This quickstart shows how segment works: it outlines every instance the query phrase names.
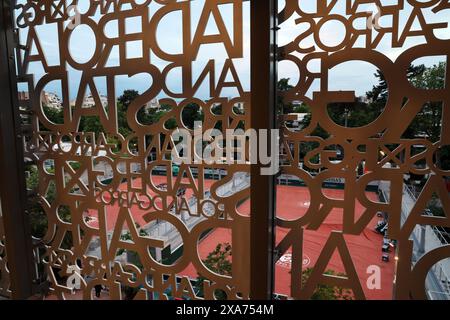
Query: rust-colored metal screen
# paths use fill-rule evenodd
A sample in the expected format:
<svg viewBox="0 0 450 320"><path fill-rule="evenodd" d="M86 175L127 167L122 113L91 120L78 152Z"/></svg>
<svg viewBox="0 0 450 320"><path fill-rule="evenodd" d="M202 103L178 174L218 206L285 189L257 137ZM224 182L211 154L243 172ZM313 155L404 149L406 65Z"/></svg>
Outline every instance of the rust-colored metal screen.
<svg viewBox="0 0 450 320"><path fill-rule="evenodd" d="M277 200L277 240L279 258L276 269L276 291L290 297L308 299L314 296L318 285L350 289L348 294L340 292L339 298L374 299L423 299L432 297L434 293L448 300L448 288L446 284L432 293L429 285L432 277L445 283L449 277L438 276L443 269L448 275L450 247L447 240L440 238L436 228L449 227L449 171L440 160L447 151L450 135L450 91L448 87L450 42L448 29L449 7L445 1L286 1L279 7L279 80L279 114L281 118L283 146ZM375 232L378 221L387 223L385 237ZM440 215L426 210L432 201L439 201ZM420 194L411 193L412 180L421 180ZM378 75L371 84L364 87L364 81L374 73ZM422 65L423 59L430 59L428 68ZM376 285L377 273L380 284Z"/></svg>
<svg viewBox="0 0 450 320"><path fill-rule="evenodd" d="M46 299L247 299L251 297L290 299L433 299L450 297L449 193L450 89L448 85L450 46L448 1L290 0L281 1L265 0L209 0L49 1L17 0L14 9L14 31L18 118L26 168L27 195L26 216L30 222L36 271L33 291ZM218 140L218 135L251 129L253 123L280 132L271 142L281 148L270 156L279 166L271 178L254 177L262 164L253 162L248 144L242 151L238 141ZM0 295L8 294L8 275L0 214ZM214 162L204 161L199 154L212 147L222 152L213 154ZM368 73L375 73L373 86L363 87ZM181 137L192 153L179 149ZM175 161L174 152L190 162ZM267 24L257 29L258 20ZM264 62L260 69L254 61Z"/></svg>
<svg viewBox="0 0 450 320"><path fill-rule="evenodd" d="M37 191L37 203L31 210L32 221L47 220L45 227L35 230L40 241L37 249L41 271L49 278L49 297L91 299L96 286L104 286L100 297L148 299L183 298L242 298L248 296L249 236L249 215L238 211L239 203L249 198L249 165L195 162L190 165L173 163L171 154L176 142L172 135L174 129L186 129L194 140L194 131L245 129L249 127L250 107L248 81L241 80L248 75L249 34L243 22L249 19L249 5L239 0L217 1L89 1L84 3L60 1L18 1L16 19L21 46L18 52L19 103L30 133L25 138L25 156L29 163L29 186ZM213 230L218 228L225 230L227 236L210 244L210 253L219 245L223 245L224 255L233 257L231 269L218 270L202 263L207 257L197 252L197 244Z"/></svg>

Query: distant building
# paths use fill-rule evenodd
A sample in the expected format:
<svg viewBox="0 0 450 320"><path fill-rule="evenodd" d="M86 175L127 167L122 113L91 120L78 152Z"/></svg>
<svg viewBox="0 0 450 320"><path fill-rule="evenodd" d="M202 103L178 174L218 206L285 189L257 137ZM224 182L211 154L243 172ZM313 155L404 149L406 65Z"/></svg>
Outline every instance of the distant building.
<svg viewBox="0 0 450 320"><path fill-rule="evenodd" d="M18 99L22 101L30 100L29 99L29 92L27 91L19 91L18 94Z"/></svg>
<svg viewBox="0 0 450 320"><path fill-rule="evenodd" d="M302 124L304 120L309 114L310 113L290 113L285 117L287 118L286 122L287 126L295 131L301 130L303 128L303 124Z"/></svg>
<svg viewBox="0 0 450 320"><path fill-rule="evenodd" d="M94 97L91 93L84 97L82 104L82 108L90 108L95 106L96 105ZM108 97L104 95L100 94L99 95L100 102L103 107L106 107L108 104ZM77 102L77 100L73 100L69 102L71 106L75 106Z"/></svg>
<svg viewBox="0 0 450 320"><path fill-rule="evenodd" d="M42 104L50 108L59 109L61 109L63 106L62 100L57 94L50 92L42 91L41 94L41 100Z"/></svg>
<svg viewBox="0 0 450 320"><path fill-rule="evenodd" d="M160 105L159 101L156 98L148 102L145 106L145 110L148 111L153 109L154 111L154 109L159 110L161 106Z"/></svg>
<svg viewBox="0 0 450 320"><path fill-rule="evenodd" d="M85 96L82 106L84 108L90 108L95 106L96 104L94 97L92 94L88 94L90 95ZM108 104L108 97L104 95L100 94L99 95L100 102L103 107L106 107Z"/></svg>

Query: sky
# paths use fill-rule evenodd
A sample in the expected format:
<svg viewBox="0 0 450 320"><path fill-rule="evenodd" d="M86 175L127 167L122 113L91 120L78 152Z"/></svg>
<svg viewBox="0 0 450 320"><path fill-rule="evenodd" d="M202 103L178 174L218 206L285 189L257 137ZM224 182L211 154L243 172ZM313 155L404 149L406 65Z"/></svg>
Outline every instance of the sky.
<svg viewBox="0 0 450 320"><path fill-rule="evenodd" d="M365 94L376 82L374 75L376 68L371 64L360 61L353 61L339 65L330 71L329 82L329 90L355 90L357 96ZM181 53L181 39L182 29L180 12L172 12L162 19L157 32L158 45L165 51L172 53ZM245 90L250 90L250 4L247 0L243 5L243 35L244 57L233 61ZM95 48L95 37L89 27L82 25L74 29L70 43L70 51L75 60L81 62L89 60ZM207 44L201 46L197 59L193 64L193 77L196 78L210 59L215 59L217 81L227 54L223 44ZM59 65L58 42L55 24L47 24L36 28L49 65ZM142 92L151 86L152 78L148 75L140 74L130 78L122 76L116 80L116 92L117 96L126 89L135 89ZM281 24L278 37L280 47L296 38L308 26L304 24L296 25L297 15ZM380 44L377 50L388 56L393 61L408 48L426 42L422 37L416 37L407 41L403 48L391 48L390 38L386 37ZM339 42L342 35L342 24L330 22L321 29L320 36L323 42L332 45ZM296 66L289 62L280 62L278 78L290 78L294 84L299 75ZM193 0L191 4L191 16L192 34L194 34L205 0ZM423 9L424 15L427 22L450 22L450 10L445 10L437 14L432 13L430 9ZM70 99L73 100L76 96L81 73L68 67L70 87ZM230 35L233 31L232 19L233 9L231 4L221 5L219 9ZM177 92L180 88L180 80L181 73L177 69L169 74L167 82L170 89ZM139 19L128 19L126 25L127 33L140 32ZM127 47L129 56L142 56L142 48L134 42ZM37 81L43 74L43 70L39 63L30 63L30 72L34 74ZM426 57L415 63L424 63L429 66L446 59L444 57ZM113 37L117 34L117 25L112 22L107 24L104 31L106 36ZM197 92L197 96L202 99L209 98L208 91L208 80L206 80ZM300 3L301 9L306 12L312 12L316 9L314 1L304 1ZM450 39L450 27L434 32L439 39ZM51 82L44 90L60 94L61 89L58 82ZM217 29L214 20L210 18L206 30L206 34L217 34ZM119 51L114 49L107 63L112 66L118 64ZM161 69L168 63L151 54L152 63ZM233 89L225 89L221 96L230 97L237 96L237 91ZM404 26L410 11L408 7L400 17L400 26ZM80 13L85 12L90 0L80 0ZM342 5L346 2L341 0L331 14L344 12ZM101 93L106 94L106 82L99 80L97 84ZM376 11L373 5L362 5L358 11ZM151 13L159 9L161 5L152 2L149 7ZM318 61L311 61L309 68L313 71L317 70L319 66ZM380 20L381 26L388 26L392 22L387 17ZM27 30L21 29L22 43L26 38ZM306 38L304 44L314 43L313 37ZM360 28L365 21L355 21L355 27ZM311 92L318 89L318 83L311 87ZM284 0L279 1L280 11L284 6ZM397 1L389 0L381 1L392 4ZM142 4L142 0L136 2ZM93 19L98 19L98 15Z"/></svg>

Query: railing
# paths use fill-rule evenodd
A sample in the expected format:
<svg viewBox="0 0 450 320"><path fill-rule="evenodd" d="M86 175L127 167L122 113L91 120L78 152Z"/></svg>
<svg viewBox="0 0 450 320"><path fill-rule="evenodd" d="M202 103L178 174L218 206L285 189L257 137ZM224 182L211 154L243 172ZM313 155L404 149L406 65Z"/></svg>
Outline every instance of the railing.
<svg viewBox="0 0 450 320"><path fill-rule="evenodd" d="M431 228L435 234L435 235L443 245L445 245L450 244L449 240L450 236L449 232L443 227L441 226L432 225L430 226L426 226ZM413 199L415 203L417 201L417 197L415 192L411 189L411 187L406 184L404 184L404 192L412 199ZM433 214L429 209L425 210L424 215L431 216L433 216Z"/></svg>
<svg viewBox="0 0 450 320"><path fill-rule="evenodd" d="M447 232L442 227L427 225L417 225L413 230L411 236L414 243L413 260L413 264L418 261L423 254L427 251L444 245L448 245L449 243L446 239ZM450 296L450 259L445 259L436 263L430 270L426 279L426 286L429 299L448 299ZM406 184L404 184L402 201L401 220L402 225L407 219L410 211L417 201L415 194ZM387 203L389 200L389 188L386 183L382 182L380 184L380 189ZM424 213L427 215L433 215L428 210Z"/></svg>

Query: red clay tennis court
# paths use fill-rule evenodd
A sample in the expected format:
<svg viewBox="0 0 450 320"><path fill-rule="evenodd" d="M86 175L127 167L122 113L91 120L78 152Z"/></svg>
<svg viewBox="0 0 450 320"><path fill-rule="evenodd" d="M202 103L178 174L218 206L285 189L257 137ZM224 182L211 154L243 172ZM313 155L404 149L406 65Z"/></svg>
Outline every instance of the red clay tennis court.
<svg viewBox="0 0 450 320"><path fill-rule="evenodd" d="M374 217L361 235L345 235L344 237L366 297L368 299L392 299L392 294L394 271L394 264L393 253L389 262L382 262L382 246L383 236L374 231L378 218ZM305 230L303 241L303 268L313 268L331 232L342 230L343 213L342 209L334 208L318 230ZM277 190L277 215L285 219L292 219L300 217L305 213L309 205L309 196L308 189L304 187L278 185ZM291 250L287 251L276 264L275 273L275 292L289 297L290 293ZM217 228L199 243L198 251L202 259L212 252L218 243L231 242L231 229ZM380 289L369 289L366 284L370 275L367 271L369 266L378 266L381 271L381 284ZM327 268L342 274L344 270L339 254L335 251ZM345 191L338 189L323 189L322 192L328 197L338 199L343 197ZM198 273L191 264L181 274L196 278ZM277 228L276 235L276 242L281 241L287 233L287 229ZM358 201L355 205L355 220L362 215L364 208ZM248 213L250 209L250 201L246 201L239 208L240 213ZM377 200L377 194L373 192L366 192L367 197L372 200Z"/></svg>
<svg viewBox="0 0 450 320"><path fill-rule="evenodd" d="M360 235L343 235L361 284L367 299L391 299L395 263L392 252L389 262L382 262L382 246L383 236L374 231L378 219L376 215ZM303 241L303 268L310 268L314 266L331 232L342 230L343 213L341 208L333 208L318 230L305 230ZM309 196L308 189L304 187L280 185L277 188L277 216L291 220L301 217L309 207ZM289 249L276 264L275 273L275 292L289 297L290 293L291 250ZM214 230L199 242L198 247L199 254L202 259L206 258L209 253L213 251L218 243L232 242L231 229L218 228ZM368 273L369 266L379 266L381 273L381 287L377 289L369 289L366 284L369 277L372 273ZM119 205L107 206L107 230L113 230L119 212ZM339 273L344 273L344 268L337 250L333 255L327 268ZM143 216L147 211L134 206L131 211L135 222L141 225L146 225ZM344 195L344 190L336 189L322 189L323 194L330 198L342 199ZM178 275L188 276L194 279L199 275L191 263L186 269ZM248 215L250 210L250 200L246 200L239 208L239 214ZM287 233L288 229L276 228L276 243L282 240ZM355 202L355 220L362 215L364 208L360 203ZM377 194L373 192L366 192L367 199L378 200ZM98 227L95 217L96 213L90 211L89 215L94 218L89 224L94 227ZM162 183L166 181L164 177L154 176L153 183ZM205 180L205 188L206 190L216 181L212 180ZM187 199L192 196L192 192L187 189L185 195ZM121 185L120 190L126 190L126 183ZM140 184L140 180L134 183Z"/></svg>

